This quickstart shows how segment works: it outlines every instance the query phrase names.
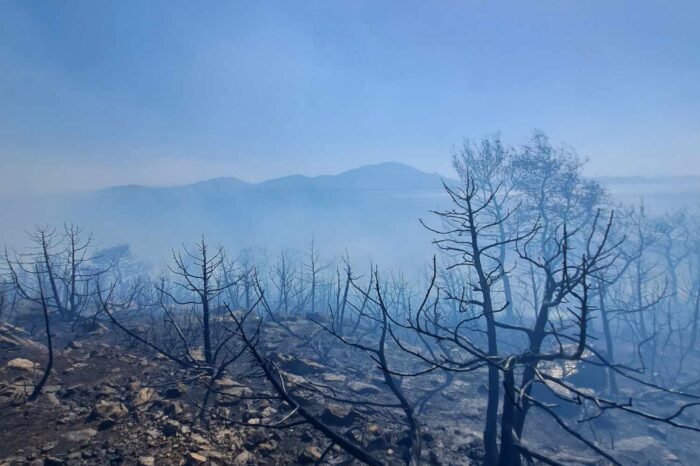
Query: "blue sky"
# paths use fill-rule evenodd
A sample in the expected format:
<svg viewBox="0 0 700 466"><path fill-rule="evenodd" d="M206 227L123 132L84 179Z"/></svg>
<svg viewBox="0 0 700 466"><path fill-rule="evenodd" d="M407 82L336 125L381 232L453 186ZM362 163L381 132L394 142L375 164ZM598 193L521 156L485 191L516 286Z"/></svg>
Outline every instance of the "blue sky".
<svg viewBox="0 0 700 466"><path fill-rule="evenodd" d="M94 188L125 183L172 184L219 176L258 180L293 173L334 173L366 163L398 160L428 171L449 173L449 154L462 139L500 130L508 143L522 143L534 127L546 131L554 141L567 143L590 160L587 170L592 175L700 174L700 3L693 1L393 1L284 1L276 2L82 1L58 2L1 0L0 5L0 163L0 194Z"/></svg>

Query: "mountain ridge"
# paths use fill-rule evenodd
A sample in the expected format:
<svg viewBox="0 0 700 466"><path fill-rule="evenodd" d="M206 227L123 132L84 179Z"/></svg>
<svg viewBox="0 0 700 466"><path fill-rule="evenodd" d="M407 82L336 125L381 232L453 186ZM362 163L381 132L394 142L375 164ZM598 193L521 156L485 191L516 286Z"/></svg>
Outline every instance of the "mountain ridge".
<svg viewBox="0 0 700 466"><path fill-rule="evenodd" d="M299 183L306 183L317 189L331 189L334 182L341 181L337 186L352 189L364 187L362 181L366 181L368 176L372 178L372 183L378 190L380 184L385 184L394 177L401 176L404 184L407 176L413 184L422 188L430 189L435 187L440 188L440 179L450 179L437 173L428 173L409 165L397 162L383 162L381 163L364 165L335 174L308 175L298 174L287 175L257 182L249 182L233 176L227 176L212 178L185 184L162 186L152 186L137 184L120 185L89 191L93 193L118 192L133 190L144 190L163 191L187 188L231 187L252 189L271 188L290 188ZM391 189L405 189L406 186L395 186L390 184ZM429 185L435 181L439 181L437 185Z"/></svg>
<svg viewBox="0 0 700 466"><path fill-rule="evenodd" d="M375 164L366 164L334 174L306 175L297 173L253 182L232 176L222 176L188 183L160 186L137 184L116 185L86 192L96 193L113 192L122 192L131 190L154 191L162 191L200 188L204 189L221 188L287 190L298 187L303 183L308 184L310 189L317 190L372 188L379 190L396 189L411 189L410 185L395 186L390 183L392 177L399 174L405 178L401 181L405 184L407 175L414 179L410 180L422 188L429 189L440 186L440 180L453 181L453 179L435 172L427 172L401 162L383 162ZM659 184L677 181L691 183L700 182L700 175L617 176L605 175L589 177L605 185L648 184ZM372 177L372 186L363 185L368 175ZM428 185L437 181L437 185ZM420 176L424 180L417 180ZM381 183L383 187L377 187Z"/></svg>
<svg viewBox="0 0 700 466"><path fill-rule="evenodd" d="M293 175L252 183L233 177L221 177L178 186L156 187L137 185L117 186L96 191L81 191L6 202L0 213L0 243L21 244L26 240L26 230L36 224L60 225L65 222L77 224L91 232L105 244L130 243L136 256L157 261L168 260L172 246L197 240L204 233L212 242L224 244L231 252L249 248L266 248L272 251L305 249L313 237L331 257L349 251L365 262L374 261L391 266L405 266L428 260L434 252L431 242L433 237L418 221L431 217L430 213L449 202L442 186L443 180L449 184L456 181L435 173L428 173L401 163L390 162L363 166L333 175ZM649 208L660 212L683 206L694 208L700 204L700 178L690 178L688 182L671 181L652 183L600 180L616 200L629 205L637 205L642 198Z"/></svg>

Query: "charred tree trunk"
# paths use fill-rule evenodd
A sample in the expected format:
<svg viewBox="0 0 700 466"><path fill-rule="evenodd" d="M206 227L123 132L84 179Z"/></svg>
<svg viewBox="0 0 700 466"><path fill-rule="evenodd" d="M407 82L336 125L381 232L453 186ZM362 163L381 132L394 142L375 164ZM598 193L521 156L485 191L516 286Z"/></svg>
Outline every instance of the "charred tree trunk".
<svg viewBox="0 0 700 466"><path fill-rule="evenodd" d="M50 375L52 369L54 356L53 353L53 349L51 332L48 308L41 283L39 285L41 301L47 339L48 361L42 377L38 384L35 387L28 399L28 401L33 401L37 399L40 394ZM37 269L37 276L40 281L40 276Z"/></svg>

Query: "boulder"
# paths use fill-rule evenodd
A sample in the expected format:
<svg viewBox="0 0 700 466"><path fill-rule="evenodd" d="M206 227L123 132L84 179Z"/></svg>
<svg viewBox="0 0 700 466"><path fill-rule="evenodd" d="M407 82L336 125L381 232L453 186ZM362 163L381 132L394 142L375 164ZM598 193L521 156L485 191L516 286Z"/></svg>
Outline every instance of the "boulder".
<svg viewBox="0 0 700 466"><path fill-rule="evenodd" d="M95 406L90 416L93 419L99 418L116 420L125 416L128 414L128 410L124 404L120 402L112 402L104 400L100 400Z"/></svg>
<svg viewBox="0 0 700 466"><path fill-rule="evenodd" d="M20 328L9 324L0 322L0 350L9 349L32 348L44 348L43 346L37 343L33 342L27 332Z"/></svg>
<svg viewBox="0 0 700 466"><path fill-rule="evenodd" d="M194 433L190 436L190 440L201 446L204 446L209 445L209 441L199 434L195 433Z"/></svg>
<svg viewBox="0 0 700 466"><path fill-rule="evenodd" d="M321 420L326 424L338 426L350 426L354 421L358 419L359 415L356 411L350 409L342 405L334 403L328 403L321 416Z"/></svg>
<svg viewBox="0 0 700 466"><path fill-rule="evenodd" d="M15 378L10 384L0 383L0 402L22 402L31 394L34 388L33 382L29 379L23 376Z"/></svg>
<svg viewBox="0 0 700 466"><path fill-rule="evenodd" d="M322 380L326 382L338 382L340 383L345 382L346 378L347 377L341 374L329 373L327 373L322 375Z"/></svg>
<svg viewBox="0 0 700 466"><path fill-rule="evenodd" d="M12 369L26 371L33 371L39 368L38 364L30 360L22 358L16 358L7 362L7 368Z"/></svg>
<svg viewBox="0 0 700 466"><path fill-rule="evenodd" d="M194 452L190 452L187 456L187 464L192 466L196 465L200 465L206 463L208 459L207 458L207 457L201 454Z"/></svg>
<svg viewBox="0 0 700 466"><path fill-rule="evenodd" d="M321 458L323 454L321 450L316 446L307 446L300 454L297 459L300 464L310 464L318 462Z"/></svg>
<svg viewBox="0 0 700 466"><path fill-rule="evenodd" d="M154 389L149 387L144 387L137 392L133 398L133 405L137 407L144 407L158 398Z"/></svg>
<svg viewBox="0 0 700 466"><path fill-rule="evenodd" d="M63 437L66 441L80 443L85 444L96 435L97 435L98 431L97 430L88 428L80 430L68 432L63 435Z"/></svg>
<svg viewBox="0 0 700 466"><path fill-rule="evenodd" d="M181 427L180 423L172 419L167 419L162 426L162 431L164 435L170 437L175 436L179 432Z"/></svg>
<svg viewBox="0 0 700 466"><path fill-rule="evenodd" d="M155 458L152 456L142 456L140 457L139 457L137 462L137 466L155 466Z"/></svg>
<svg viewBox="0 0 700 466"><path fill-rule="evenodd" d="M277 352L272 355L273 359L279 363L285 371L298 375L306 375L322 373L326 371L326 367L312 360L304 358L298 358L290 355Z"/></svg>
<svg viewBox="0 0 700 466"><path fill-rule="evenodd" d="M223 377L218 379L214 382L215 386L220 389L222 388L236 386L241 385L239 384L229 377Z"/></svg>
<svg viewBox="0 0 700 466"><path fill-rule="evenodd" d="M177 401L173 402L167 402L164 407L164 412L169 416L173 417L181 415L185 412L185 404L181 401Z"/></svg>
<svg viewBox="0 0 700 466"><path fill-rule="evenodd" d="M234 458L233 463L234 466L243 466L247 464L252 458L253 457L251 453L247 450L243 450Z"/></svg>
<svg viewBox="0 0 700 466"><path fill-rule="evenodd" d="M43 464L45 465L43 466L61 466L65 464L65 461L57 457L47 456L44 460Z"/></svg>
<svg viewBox="0 0 700 466"><path fill-rule="evenodd" d="M253 391L249 388L243 385L238 384L236 385L223 387L218 390L218 394L217 401L220 403L234 402L238 401L242 398L249 397L253 396Z"/></svg>
<svg viewBox="0 0 700 466"><path fill-rule="evenodd" d="M379 394L383 391L380 388L374 385L363 382L357 381L351 381L347 383L347 387L354 392L363 395L374 395Z"/></svg>
<svg viewBox="0 0 700 466"><path fill-rule="evenodd" d="M109 398L110 397L117 394L117 390L113 384L108 382L105 382L95 386L95 393L97 397Z"/></svg>
<svg viewBox="0 0 700 466"><path fill-rule="evenodd" d="M257 445L256 450L264 455L269 455L278 449L278 445L276 441L274 440L268 440Z"/></svg>

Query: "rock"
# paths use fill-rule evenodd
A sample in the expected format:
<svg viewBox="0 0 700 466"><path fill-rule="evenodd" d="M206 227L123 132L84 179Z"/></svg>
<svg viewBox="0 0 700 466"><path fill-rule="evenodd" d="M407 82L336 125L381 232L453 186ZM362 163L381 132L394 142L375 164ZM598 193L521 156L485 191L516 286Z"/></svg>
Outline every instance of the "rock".
<svg viewBox="0 0 700 466"><path fill-rule="evenodd" d="M302 358L295 358L291 357L286 359L283 363L284 370L299 375L307 375L321 373L325 371L325 367L322 365L311 360Z"/></svg>
<svg viewBox="0 0 700 466"><path fill-rule="evenodd" d="M68 345L69 348L74 349L81 349L83 348L83 344L78 341L74 341L71 341Z"/></svg>
<svg viewBox="0 0 700 466"><path fill-rule="evenodd" d="M111 402L104 400L100 400L95 406L90 416L93 419L98 418L107 419L107 418L115 420L123 417L128 414L128 410L124 404L120 402Z"/></svg>
<svg viewBox="0 0 700 466"><path fill-rule="evenodd" d="M68 441L73 442L84 444L88 442L91 438L97 435L98 431L94 429L85 429L81 430L68 432L63 435L63 438Z"/></svg>
<svg viewBox="0 0 700 466"><path fill-rule="evenodd" d="M373 434L377 434L380 430L380 426L377 424L369 424L366 429L368 433Z"/></svg>
<svg viewBox="0 0 700 466"><path fill-rule="evenodd" d="M229 377L223 377L219 379L217 379L214 383L214 385L218 387L220 390L220 388L236 386L241 385L239 384Z"/></svg>
<svg viewBox="0 0 700 466"><path fill-rule="evenodd" d="M172 417L180 415L185 412L185 404L181 401L174 402L168 402L165 407L164 411L167 415Z"/></svg>
<svg viewBox="0 0 700 466"><path fill-rule="evenodd" d="M137 466L155 466L155 458L152 456L142 456L138 458Z"/></svg>
<svg viewBox="0 0 700 466"><path fill-rule="evenodd" d="M323 381L328 382L343 382L346 380L346 376L340 374L330 373L326 373L328 374L323 374L322 379Z"/></svg>
<svg viewBox="0 0 700 466"><path fill-rule="evenodd" d="M302 452L299 456L298 459L299 464L309 464L317 462L321 459L322 455L322 451L316 446L307 446Z"/></svg>
<svg viewBox="0 0 700 466"><path fill-rule="evenodd" d="M4 349L16 349L24 347L27 348L41 348L42 346L32 341L27 332L20 328L9 324L0 322L0 346Z"/></svg>
<svg viewBox="0 0 700 466"><path fill-rule="evenodd" d="M50 404L54 406L59 407L63 406L62 404L58 398L55 394L56 393L45 393L45 398L49 403Z"/></svg>
<svg viewBox="0 0 700 466"><path fill-rule="evenodd" d="M143 407L158 398L154 389L149 387L144 388L140 389L133 399L133 405L137 407Z"/></svg>
<svg viewBox="0 0 700 466"><path fill-rule="evenodd" d="M162 430L163 434L169 437L174 436L180 431L180 423L172 419L168 419L162 426Z"/></svg>
<svg viewBox="0 0 700 466"><path fill-rule="evenodd" d="M108 383L102 383L95 387L95 392L98 397L103 397L108 398L112 396L117 394L117 390L112 384Z"/></svg>
<svg viewBox="0 0 700 466"><path fill-rule="evenodd" d="M216 400L220 403L226 403L239 401L241 398L253 396L253 391L249 388L243 385L238 384L230 386L226 386L220 389Z"/></svg>
<svg viewBox="0 0 700 466"><path fill-rule="evenodd" d="M198 453L194 452L190 452L187 456L187 460L188 464L193 465L198 465L203 464L207 462L207 457Z"/></svg>
<svg viewBox="0 0 700 466"><path fill-rule="evenodd" d="M373 395L379 394L383 391L374 385L358 381L352 381L347 383L347 387L351 390L359 394L366 395Z"/></svg>
<svg viewBox="0 0 700 466"><path fill-rule="evenodd" d="M252 455L249 451L245 450L243 450L234 458L233 463L234 466L242 466L247 464L252 457Z"/></svg>
<svg viewBox="0 0 700 466"><path fill-rule="evenodd" d="M269 440L269 441L264 442L257 445L256 450L260 452L264 455L268 455L272 453L277 450L278 446L277 442L273 440Z"/></svg>
<svg viewBox="0 0 700 466"><path fill-rule="evenodd" d="M9 384L4 384L0 383L0 401L22 402L33 392L34 386L33 382L28 378L21 376L16 378Z"/></svg>
<svg viewBox="0 0 700 466"><path fill-rule="evenodd" d="M33 371L39 368L39 365L30 360L22 358L16 358L7 362L7 366L9 369L13 369L27 371Z"/></svg>
<svg viewBox="0 0 700 466"><path fill-rule="evenodd" d="M308 384L308 380L304 377L288 372L284 371L282 371L282 373L287 382L291 384L299 385Z"/></svg>
<svg viewBox="0 0 700 466"><path fill-rule="evenodd" d="M321 420L325 423L338 426L349 426L360 416L357 412L339 404L329 403L324 410L321 416Z"/></svg>
<svg viewBox="0 0 700 466"><path fill-rule="evenodd" d="M40 449L42 453L45 453L53 449L57 446L58 443L54 441L53 442L49 442L42 445Z"/></svg>
<svg viewBox="0 0 700 466"><path fill-rule="evenodd" d="M199 445L208 445L209 441L199 434L195 433L193 433L190 437L190 439L194 442Z"/></svg>

